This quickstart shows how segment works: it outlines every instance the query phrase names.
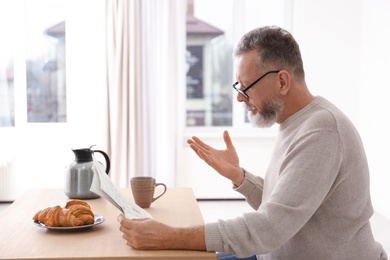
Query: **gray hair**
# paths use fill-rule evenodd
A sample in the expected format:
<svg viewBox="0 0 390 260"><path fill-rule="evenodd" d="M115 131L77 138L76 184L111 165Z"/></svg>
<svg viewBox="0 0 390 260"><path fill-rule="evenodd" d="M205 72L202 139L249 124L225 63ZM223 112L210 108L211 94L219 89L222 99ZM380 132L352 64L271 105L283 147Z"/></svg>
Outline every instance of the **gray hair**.
<svg viewBox="0 0 390 260"><path fill-rule="evenodd" d="M304 72L303 63L298 43L297 43L292 35L288 31L276 26L267 26L254 29L242 36L234 51L234 56L238 57L247 52L255 50L258 54L258 62L259 69L263 68L271 70L277 70L284 69L288 71L299 80L304 80Z"/></svg>

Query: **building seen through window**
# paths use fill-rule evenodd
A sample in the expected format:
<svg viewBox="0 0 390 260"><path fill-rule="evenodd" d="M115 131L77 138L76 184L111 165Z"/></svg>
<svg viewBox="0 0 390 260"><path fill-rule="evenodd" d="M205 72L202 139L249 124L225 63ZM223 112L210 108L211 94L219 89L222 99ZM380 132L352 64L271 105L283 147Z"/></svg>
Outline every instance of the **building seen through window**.
<svg viewBox="0 0 390 260"><path fill-rule="evenodd" d="M53 1L26 1L26 76L27 98L27 122L66 122L66 91L65 68L65 23L63 10L65 10L63 0L57 0Z"/></svg>
<svg viewBox="0 0 390 260"><path fill-rule="evenodd" d="M186 122L187 126L232 126L232 94L231 90L232 72L232 47L226 40L225 32L217 27L201 19L197 18L194 14L194 1L188 1L186 21L187 37L186 61L187 65L186 90L187 95L186 110Z"/></svg>

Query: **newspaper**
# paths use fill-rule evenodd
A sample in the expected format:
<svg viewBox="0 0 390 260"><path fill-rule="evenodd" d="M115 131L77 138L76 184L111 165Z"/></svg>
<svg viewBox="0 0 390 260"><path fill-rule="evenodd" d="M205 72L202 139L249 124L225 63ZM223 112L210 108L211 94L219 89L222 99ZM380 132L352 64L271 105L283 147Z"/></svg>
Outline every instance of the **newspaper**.
<svg viewBox="0 0 390 260"><path fill-rule="evenodd" d="M134 219L135 218L152 218L150 214L137 205L128 201L125 197L116 187L112 182L109 177L105 172L103 165L99 163L97 163L92 166L92 170L94 173L92 182L90 190L96 194L109 201L124 214L126 218Z"/></svg>

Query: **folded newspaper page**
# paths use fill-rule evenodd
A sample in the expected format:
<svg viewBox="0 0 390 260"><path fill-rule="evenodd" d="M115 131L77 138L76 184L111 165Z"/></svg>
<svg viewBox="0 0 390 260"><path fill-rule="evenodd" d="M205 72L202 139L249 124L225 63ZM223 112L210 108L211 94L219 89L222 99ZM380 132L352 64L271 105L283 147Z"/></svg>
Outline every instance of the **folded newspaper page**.
<svg viewBox="0 0 390 260"><path fill-rule="evenodd" d="M137 205L126 200L124 196L116 187L112 182L109 177L105 172L103 164L97 163L92 166L92 170L94 174L90 190L91 191L99 195L110 202L124 214L126 218L134 219L135 218L152 218L150 214L143 209Z"/></svg>

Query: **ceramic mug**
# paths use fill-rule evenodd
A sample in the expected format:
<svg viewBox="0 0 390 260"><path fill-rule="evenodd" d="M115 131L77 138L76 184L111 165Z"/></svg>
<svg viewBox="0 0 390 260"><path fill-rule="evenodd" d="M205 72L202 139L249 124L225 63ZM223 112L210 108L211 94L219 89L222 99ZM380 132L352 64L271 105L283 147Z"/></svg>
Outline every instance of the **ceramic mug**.
<svg viewBox="0 0 390 260"><path fill-rule="evenodd" d="M155 178L142 176L143 177L134 177L130 179L131 187L135 203L142 208L149 208L152 202L156 201L159 198L166 192L167 188L165 184L161 183L156 183L156 182ZM156 197L154 197L154 193L157 186L163 186L164 190Z"/></svg>

